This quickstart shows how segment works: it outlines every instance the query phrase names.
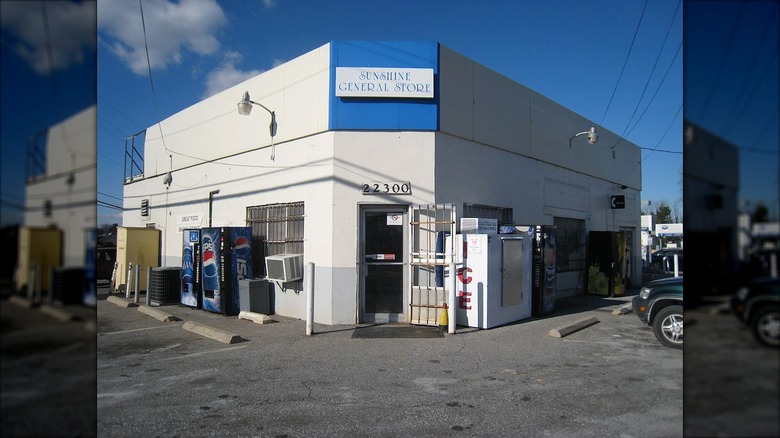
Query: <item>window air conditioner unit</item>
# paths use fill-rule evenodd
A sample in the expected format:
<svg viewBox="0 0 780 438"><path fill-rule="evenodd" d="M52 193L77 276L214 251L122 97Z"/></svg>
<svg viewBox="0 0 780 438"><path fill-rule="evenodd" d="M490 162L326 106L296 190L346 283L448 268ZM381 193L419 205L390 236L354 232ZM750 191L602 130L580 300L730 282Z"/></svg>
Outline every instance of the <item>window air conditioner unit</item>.
<svg viewBox="0 0 780 438"><path fill-rule="evenodd" d="M303 254L280 254L265 257L267 279L288 282L302 279L303 275Z"/></svg>

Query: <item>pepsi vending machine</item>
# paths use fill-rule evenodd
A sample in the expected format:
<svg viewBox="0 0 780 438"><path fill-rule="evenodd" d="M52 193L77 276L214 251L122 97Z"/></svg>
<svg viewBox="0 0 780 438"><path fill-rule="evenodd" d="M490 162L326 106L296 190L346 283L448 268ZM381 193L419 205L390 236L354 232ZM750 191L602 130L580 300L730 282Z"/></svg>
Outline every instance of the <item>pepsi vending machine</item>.
<svg viewBox="0 0 780 438"><path fill-rule="evenodd" d="M201 244L203 309L212 312L228 315L235 315L239 313L239 281L246 278L252 278L251 227L215 227L201 229Z"/></svg>
<svg viewBox="0 0 780 438"><path fill-rule="evenodd" d="M181 281L182 288L181 293L181 304L187 306L197 308L202 308L201 268L200 239L200 230L186 229L183 232L183 239Z"/></svg>

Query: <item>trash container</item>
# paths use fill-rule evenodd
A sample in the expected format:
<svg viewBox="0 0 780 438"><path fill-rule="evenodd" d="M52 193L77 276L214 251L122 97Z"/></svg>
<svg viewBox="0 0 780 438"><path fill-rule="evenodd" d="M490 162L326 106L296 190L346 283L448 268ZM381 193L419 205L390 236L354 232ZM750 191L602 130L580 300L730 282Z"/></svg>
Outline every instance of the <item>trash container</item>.
<svg viewBox="0 0 780 438"><path fill-rule="evenodd" d="M269 282L264 279L244 279L239 281L239 290L240 310L267 315L272 315Z"/></svg>

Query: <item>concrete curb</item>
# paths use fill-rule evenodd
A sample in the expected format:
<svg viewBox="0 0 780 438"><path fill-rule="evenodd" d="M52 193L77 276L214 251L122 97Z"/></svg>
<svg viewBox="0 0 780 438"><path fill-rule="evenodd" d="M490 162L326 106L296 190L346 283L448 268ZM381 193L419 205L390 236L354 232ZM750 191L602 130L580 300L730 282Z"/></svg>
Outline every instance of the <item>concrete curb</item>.
<svg viewBox="0 0 780 438"><path fill-rule="evenodd" d="M633 305L629 304L621 307L617 309L613 310L612 314L615 315L622 315L627 314L632 312L632 306Z"/></svg>
<svg viewBox="0 0 780 438"><path fill-rule="evenodd" d="M13 295L9 297L8 301L20 307L28 308L28 309L36 306L38 305L34 302L23 297L15 295Z"/></svg>
<svg viewBox="0 0 780 438"><path fill-rule="evenodd" d="M180 319L172 315L162 311L146 306L139 306L137 310L140 312L150 316L163 322L170 322L179 321Z"/></svg>
<svg viewBox="0 0 780 438"><path fill-rule="evenodd" d="M258 324L266 324L276 322L267 315L258 313L245 311L240 311L238 317L240 319L245 319L250 320Z"/></svg>
<svg viewBox="0 0 780 438"><path fill-rule="evenodd" d="M53 307L47 304L44 304L40 306L41 313L43 313L53 317L58 320L64 322L72 321L80 319L77 315L55 307Z"/></svg>
<svg viewBox="0 0 780 438"><path fill-rule="evenodd" d="M94 320L87 320L84 324L84 329L88 331L93 333L97 333L97 322Z"/></svg>
<svg viewBox="0 0 780 438"><path fill-rule="evenodd" d="M138 307L139 305L127 299L116 296L110 296L106 298L106 301L110 302L121 307Z"/></svg>
<svg viewBox="0 0 780 438"><path fill-rule="evenodd" d="M238 343L244 339L237 335L218 329L212 327L189 321L184 323L183 328L188 331L228 344Z"/></svg>
<svg viewBox="0 0 780 438"><path fill-rule="evenodd" d="M552 337L561 338L569 335L575 332L595 324L600 321L595 317L590 317L550 330L547 334Z"/></svg>
<svg viewBox="0 0 780 438"><path fill-rule="evenodd" d="M725 315L731 313L731 309L729 304L728 303L724 303L710 309L709 308L708 314L711 316Z"/></svg>

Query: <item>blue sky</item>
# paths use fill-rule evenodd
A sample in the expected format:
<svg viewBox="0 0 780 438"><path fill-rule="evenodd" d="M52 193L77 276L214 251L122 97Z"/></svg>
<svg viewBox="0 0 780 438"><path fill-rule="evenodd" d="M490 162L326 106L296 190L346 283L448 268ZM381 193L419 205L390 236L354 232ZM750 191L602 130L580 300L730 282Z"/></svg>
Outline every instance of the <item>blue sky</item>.
<svg viewBox="0 0 780 438"><path fill-rule="evenodd" d="M756 44L754 39L778 40L776 22L767 34L750 35L761 30L768 17L777 17L776 2L748 2L735 31L741 46L730 51L716 50L714 40L726 44L741 2L707 2L704 13L717 15L719 35L683 47L683 10L696 9L689 1L684 7L679 0L522 1L402 0L391 2L296 0L270 0L250 2L142 0L152 74L150 82L138 1L100 1L97 7L97 40L92 53L83 48L85 62L62 69L62 76L93 79L97 74L98 133L98 223L121 222L121 212L105 204L121 205L125 137L145 129L209 95L305 53L333 40L434 40L550 98L644 148L642 152L643 189L641 197L657 206L661 201L681 209L683 52L687 71L690 53L715 51L696 58L703 66L685 99L707 96L712 88L717 91L708 111L685 113L694 121L742 147L775 150L774 154L741 153L742 164L753 160L762 172L741 172L744 192L757 202L764 199L777 216L777 50L768 44ZM20 38L3 17L3 200L21 201L16 180L6 181L7 156L22 150L26 137L65 117L36 118L35 123L6 123L6 88L37 89L33 79L51 83L51 79L31 73L30 65L7 40ZM721 92L724 87L742 87L736 78L742 73L757 77L766 64L769 71L758 85L748 103L739 102L740 96ZM724 132L724 107L744 106L743 115ZM6 59L15 57L18 84L6 87ZM12 126L18 135L6 141L7 126ZM84 67L97 57L97 71ZM768 126L758 140L759 124ZM77 99L62 99L75 108ZM58 113L69 114L63 103ZM735 62L726 56L748 58Z"/></svg>
<svg viewBox="0 0 780 438"><path fill-rule="evenodd" d="M2 226L21 222L24 203L25 159L26 144L30 136L39 133L79 112L96 102L96 24L94 3L46 2L44 9L40 2L29 2L1 0L0 5L0 24L2 28L0 62L2 69L0 80L2 101L0 109L0 132L2 136L2 147L0 151L0 209ZM44 20L44 15L48 24L48 41Z"/></svg>

